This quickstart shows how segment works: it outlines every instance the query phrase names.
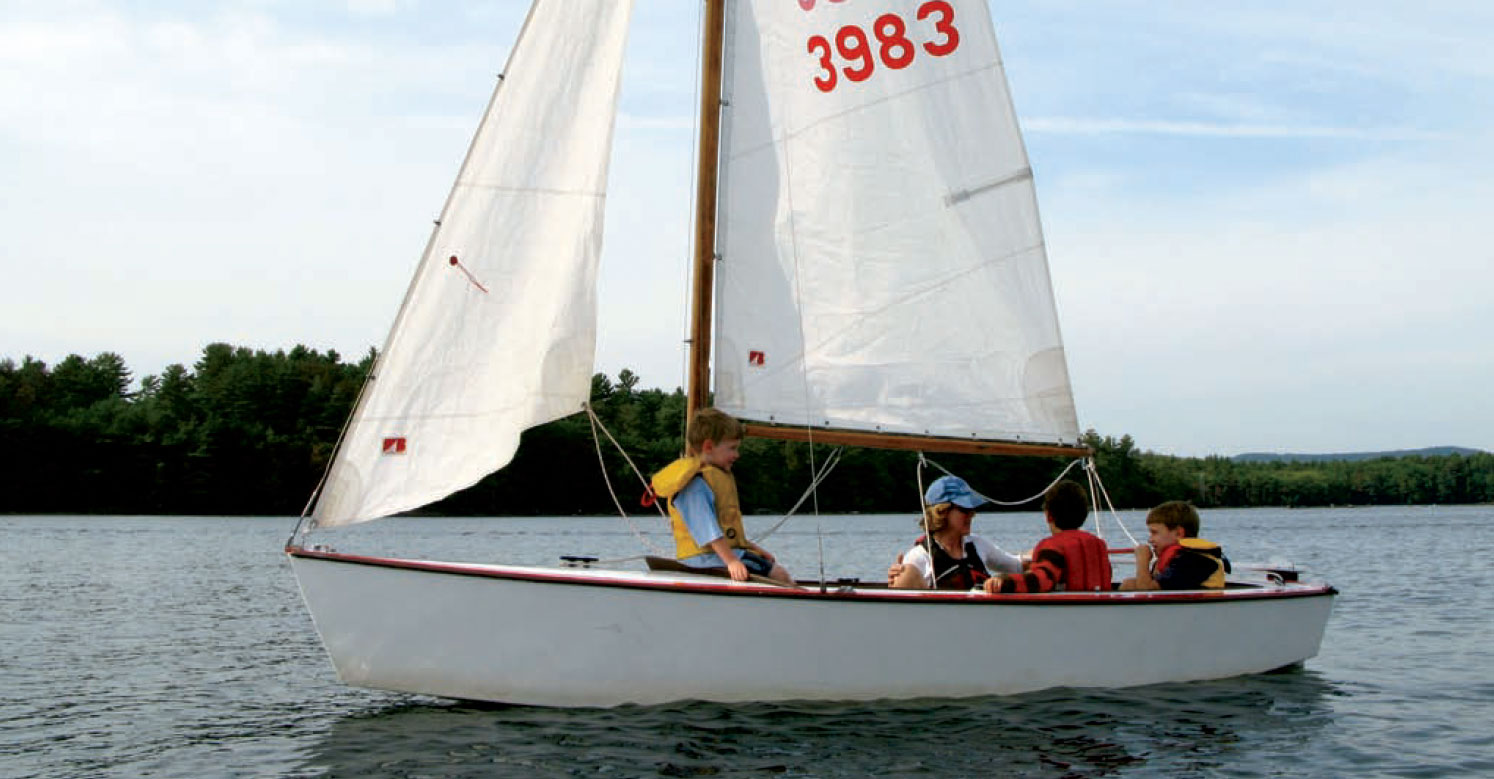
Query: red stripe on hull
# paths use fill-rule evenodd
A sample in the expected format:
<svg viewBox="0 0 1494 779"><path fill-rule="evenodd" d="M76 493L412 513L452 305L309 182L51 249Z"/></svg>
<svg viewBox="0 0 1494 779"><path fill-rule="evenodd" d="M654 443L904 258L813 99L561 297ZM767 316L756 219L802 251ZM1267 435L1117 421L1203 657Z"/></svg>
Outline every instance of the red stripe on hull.
<svg viewBox="0 0 1494 779"><path fill-rule="evenodd" d="M945 591L872 590L838 591L842 584L827 582L827 592L820 592L817 583L811 582L798 589L763 585L613 579L537 570L505 570L456 564L376 557L310 550L288 545L285 550L289 556L360 565L421 571L443 574L573 585L657 590L666 592L758 597L801 598L892 603L963 603L975 605L1094 605L1103 604L1128 605L1228 602L1251 600L1334 596L1338 591L1331 586L1322 584L1289 585L1279 589L1254 588L1179 592L1160 591L1093 593L991 594Z"/></svg>

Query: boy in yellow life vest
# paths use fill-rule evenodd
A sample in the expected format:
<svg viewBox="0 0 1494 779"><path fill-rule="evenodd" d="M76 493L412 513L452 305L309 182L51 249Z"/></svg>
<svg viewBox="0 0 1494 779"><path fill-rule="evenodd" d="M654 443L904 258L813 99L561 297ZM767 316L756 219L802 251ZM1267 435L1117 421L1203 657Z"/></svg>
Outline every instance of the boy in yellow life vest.
<svg viewBox="0 0 1494 779"><path fill-rule="evenodd" d="M1186 501L1170 501L1153 508L1146 517L1150 544L1138 545L1135 551L1137 576L1123 580L1119 590L1155 590L1222 589L1225 585L1225 576L1232 568L1219 545L1197 537L1200 529L1200 519L1197 510Z"/></svg>
<svg viewBox="0 0 1494 779"><path fill-rule="evenodd" d="M793 584L793 579L771 554L746 538L732 467L737 458L744 428L738 420L714 408L702 408L691 418L686 431L687 454L652 476L651 485L655 494L666 499L679 562L695 568L726 568L734 581L746 581L749 573L768 577L784 584Z"/></svg>

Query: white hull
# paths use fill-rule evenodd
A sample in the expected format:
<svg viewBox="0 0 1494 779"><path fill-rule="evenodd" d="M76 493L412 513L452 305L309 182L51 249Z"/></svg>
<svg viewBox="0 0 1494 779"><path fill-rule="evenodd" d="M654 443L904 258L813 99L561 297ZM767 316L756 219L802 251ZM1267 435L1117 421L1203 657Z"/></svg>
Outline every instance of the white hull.
<svg viewBox="0 0 1494 779"><path fill-rule="evenodd" d="M1115 687L1230 677L1297 664L1317 654L1335 592L1330 586L1300 585L1188 593L1053 594L1021 596L869 590L793 590L678 574L535 568L387 560L291 550L291 562L311 614L341 680L352 685L463 699L557 706L607 706L697 699L717 701L844 700L1013 694L1053 687Z"/></svg>

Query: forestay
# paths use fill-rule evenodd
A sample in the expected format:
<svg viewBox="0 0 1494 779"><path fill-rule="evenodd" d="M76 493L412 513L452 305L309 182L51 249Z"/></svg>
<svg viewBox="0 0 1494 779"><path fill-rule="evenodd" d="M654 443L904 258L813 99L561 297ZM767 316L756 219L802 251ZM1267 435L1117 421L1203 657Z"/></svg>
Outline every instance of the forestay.
<svg viewBox="0 0 1494 779"><path fill-rule="evenodd" d="M578 411L589 394L595 347L595 288L610 145L631 0L540 0L535 3L485 115L314 509L317 526L348 524L415 508L471 485L512 460L522 430Z"/></svg>
<svg viewBox="0 0 1494 779"><path fill-rule="evenodd" d="M715 405L746 419L787 424L1003 440L1074 442L1078 429L1030 173L985 0L818 0L731 0L728 17L716 303Z"/></svg>

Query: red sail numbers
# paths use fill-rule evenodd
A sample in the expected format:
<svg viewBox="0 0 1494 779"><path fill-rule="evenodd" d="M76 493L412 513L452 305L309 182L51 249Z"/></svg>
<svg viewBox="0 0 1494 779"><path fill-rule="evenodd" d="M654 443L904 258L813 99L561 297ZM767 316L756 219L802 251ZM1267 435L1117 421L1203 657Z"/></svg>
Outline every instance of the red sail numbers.
<svg viewBox="0 0 1494 779"><path fill-rule="evenodd" d="M819 65L812 82L821 92L830 93L842 84L842 80L859 83L874 77L879 62L886 69L899 70L909 67L918 58L920 50L930 56L941 57L952 53L959 47L960 35L956 26L954 9L947 0L928 0L918 6L911 21L894 11L880 15L866 28L855 24L842 26L833 36L813 35L808 38L806 49ZM816 0L797 0L806 12L814 8ZM838 3L846 0L824 0Z"/></svg>

